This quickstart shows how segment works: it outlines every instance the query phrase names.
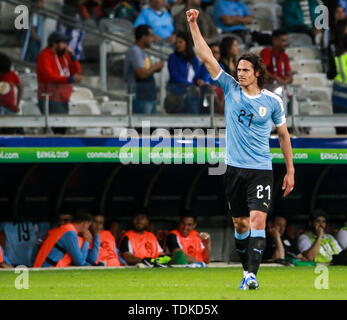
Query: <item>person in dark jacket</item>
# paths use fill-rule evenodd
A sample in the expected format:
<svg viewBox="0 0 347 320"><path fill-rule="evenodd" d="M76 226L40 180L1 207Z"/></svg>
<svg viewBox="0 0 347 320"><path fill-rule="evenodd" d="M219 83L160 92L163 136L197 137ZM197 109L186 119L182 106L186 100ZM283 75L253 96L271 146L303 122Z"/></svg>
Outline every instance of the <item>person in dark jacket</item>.
<svg viewBox="0 0 347 320"><path fill-rule="evenodd" d="M167 98L165 104L166 111L169 113L199 113L199 90L196 84L196 78L199 71L200 63L193 50L192 42L186 33L178 33L176 37L176 51L170 55L168 59L168 66L170 77L168 87Z"/></svg>

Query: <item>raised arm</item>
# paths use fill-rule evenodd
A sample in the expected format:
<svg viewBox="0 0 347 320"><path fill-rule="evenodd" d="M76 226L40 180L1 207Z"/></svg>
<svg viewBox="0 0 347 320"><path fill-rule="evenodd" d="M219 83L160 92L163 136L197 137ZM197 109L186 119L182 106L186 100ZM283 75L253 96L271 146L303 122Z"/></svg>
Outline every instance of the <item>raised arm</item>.
<svg viewBox="0 0 347 320"><path fill-rule="evenodd" d="M216 78L221 71L222 70L218 62L214 57L211 50L202 36L199 28L197 23L197 19L200 11L193 9L189 9L186 13L188 24L189 25L194 44L195 49L198 56L205 65L212 78Z"/></svg>

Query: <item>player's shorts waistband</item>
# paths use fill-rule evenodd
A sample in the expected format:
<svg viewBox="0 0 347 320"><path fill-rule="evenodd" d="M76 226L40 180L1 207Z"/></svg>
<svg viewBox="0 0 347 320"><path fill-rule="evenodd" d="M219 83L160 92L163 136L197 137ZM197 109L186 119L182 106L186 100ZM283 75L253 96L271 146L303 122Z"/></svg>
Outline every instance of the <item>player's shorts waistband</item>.
<svg viewBox="0 0 347 320"><path fill-rule="evenodd" d="M234 166L227 164L227 168L239 170L243 171L252 172L271 172L274 170L270 169L262 169L246 168Z"/></svg>

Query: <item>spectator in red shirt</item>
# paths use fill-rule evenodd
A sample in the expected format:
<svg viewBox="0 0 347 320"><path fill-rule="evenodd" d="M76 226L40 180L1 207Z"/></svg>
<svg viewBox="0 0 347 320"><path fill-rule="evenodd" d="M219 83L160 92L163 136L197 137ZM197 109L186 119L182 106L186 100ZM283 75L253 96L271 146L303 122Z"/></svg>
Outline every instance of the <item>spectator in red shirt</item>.
<svg viewBox="0 0 347 320"><path fill-rule="evenodd" d="M293 82L293 78L288 56L285 52L286 48L288 45L288 37L286 32L282 30L274 30L272 36L272 48L264 48L260 54L267 68L267 76L268 80L267 87L275 85L279 85L281 86L290 84Z"/></svg>
<svg viewBox="0 0 347 320"><path fill-rule="evenodd" d="M7 55L0 53L0 115L4 115L15 114L19 112L19 107L23 91L23 86L21 81L16 72L12 71L11 68L12 63L10 58ZM15 90L16 87L17 93Z"/></svg>
<svg viewBox="0 0 347 320"><path fill-rule="evenodd" d="M72 49L67 46L67 43L71 38L61 33L53 32L48 39L48 47L41 52L36 62L38 85L38 93L39 107L42 113L44 113L44 98L42 94L46 93L50 94L49 101L49 113L63 114L68 113L68 105L72 92L72 84L81 82L82 78L82 71L80 63L76 58Z"/></svg>

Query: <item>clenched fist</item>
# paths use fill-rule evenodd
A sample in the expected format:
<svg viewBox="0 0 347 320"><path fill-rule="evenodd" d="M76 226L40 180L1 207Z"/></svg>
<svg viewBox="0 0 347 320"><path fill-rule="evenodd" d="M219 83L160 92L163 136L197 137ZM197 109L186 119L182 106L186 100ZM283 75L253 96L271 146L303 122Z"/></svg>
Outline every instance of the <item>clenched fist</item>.
<svg viewBox="0 0 347 320"><path fill-rule="evenodd" d="M189 23L195 23L197 22L198 14L199 16L199 11L195 9L191 9L187 11L186 10L186 14L188 22Z"/></svg>

